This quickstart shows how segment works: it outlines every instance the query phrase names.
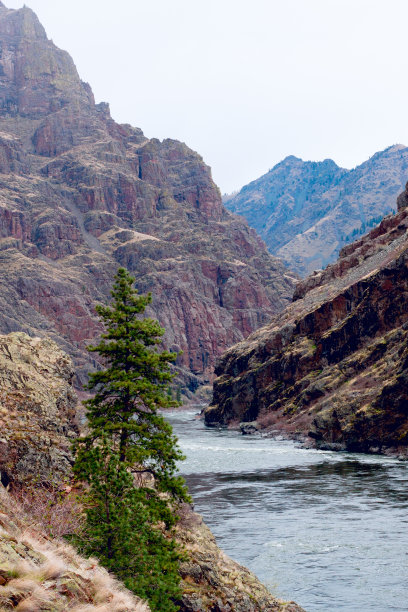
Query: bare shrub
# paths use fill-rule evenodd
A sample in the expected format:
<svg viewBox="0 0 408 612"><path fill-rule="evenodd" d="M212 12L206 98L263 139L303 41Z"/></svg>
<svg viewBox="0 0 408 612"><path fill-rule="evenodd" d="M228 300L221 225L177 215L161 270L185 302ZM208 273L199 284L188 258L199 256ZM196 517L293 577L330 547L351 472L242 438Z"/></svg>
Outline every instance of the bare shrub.
<svg viewBox="0 0 408 612"><path fill-rule="evenodd" d="M26 518L29 518L30 523L28 527L32 528L36 531L42 532L53 538L59 538L70 535L81 533L83 526L84 518L82 506L79 501L76 493L69 487L62 488L54 485L38 485L34 487L14 489L10 492L19 505Z"/></svg>
<svg viewBox="0 0 408 612"><path fill-rule="evenodd" d="M276 415L273 411L269 413L264 413L258 416L257 420L258 426L262 429L266 429L276 424Z"/></svg>

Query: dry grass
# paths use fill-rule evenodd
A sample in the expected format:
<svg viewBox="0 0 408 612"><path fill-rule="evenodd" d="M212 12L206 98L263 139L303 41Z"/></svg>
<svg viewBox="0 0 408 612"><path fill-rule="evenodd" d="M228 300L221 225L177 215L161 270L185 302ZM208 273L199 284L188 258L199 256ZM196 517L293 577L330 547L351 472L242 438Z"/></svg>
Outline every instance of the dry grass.
<svg viewBox="0 0 408 612"><path fill-rule="evenodd" d="M3 521L0 531L0 564L6 583L0 586L0 610L15 610L19 612L38 612L51 609L57 612L67 610L75 612L149 612L150 607L127 590L93 559L86 559L80 556L71 545L58 538L52 539L35 525L33 519L14 498L1 487L0 492L0 510L7 516L11 516L9 523ZM10 554L16 545L25 551L26 557L17 562L11 561L14 557Z"/></svg>

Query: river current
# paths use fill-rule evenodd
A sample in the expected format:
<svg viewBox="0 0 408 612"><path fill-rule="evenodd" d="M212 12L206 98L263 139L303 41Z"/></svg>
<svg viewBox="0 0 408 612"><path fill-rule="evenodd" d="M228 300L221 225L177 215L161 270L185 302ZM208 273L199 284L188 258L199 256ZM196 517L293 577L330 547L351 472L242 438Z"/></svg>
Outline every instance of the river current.
<svg viewBox="0 0 408 612"><path fill-rule="evenodd" d="M295 442L242 435L234 431L206 429L193 410L167 413L187 460L179 466L195 501L195 510L201 514L215 535L219 546L235 560L249 567L271 591L282 599L293 599L308 612L407 612L408 605L408 463L380 456L339 453L302 449Z"/></svg>

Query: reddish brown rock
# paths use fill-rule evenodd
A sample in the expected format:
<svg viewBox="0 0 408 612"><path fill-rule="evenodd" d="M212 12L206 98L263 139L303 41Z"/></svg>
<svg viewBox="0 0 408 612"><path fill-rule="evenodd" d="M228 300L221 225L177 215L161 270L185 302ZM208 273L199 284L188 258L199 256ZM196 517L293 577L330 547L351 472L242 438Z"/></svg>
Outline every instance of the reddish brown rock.
<svg viewBox="0 0 408 612"><path fill-rule="evenodd" d="M400 205L400 213L386 218L367 236L343 249L337 262L298 284L292 305L270 323L227 351L217 365L213 404L204 412L207 425L222 425L257 420L259 426L271 430L283 430L294 436L309 436L309 440L322 447L374 452L408 453L408 390L408 209ZM408 201L406 191L398 202Z"/></svg>
<svg viewBox="0 0 408 612"><path fill-rule="evenodd" d="M210 172L201 157L182 143L172 140L147 139L139 129L113 122L107 103L95 104L89 85L81 83L71 58L49 41L35 14L28 7L15 11L0 7L0 332L23 330L32 335L50 334L74 359L80 382L86 379L86 371L95 364L84 348L101 332L94 310L95 301L107 301L114 273L119 265L126 265L135 276L138 290L154 292L150 314L158 318L166 330L165 345L184 352L177 363L192 386L211 378L216 357L232 343L238 342L290 302L295 280L279 261L269 255L263 243L244 222L226 211Z"/></svg>

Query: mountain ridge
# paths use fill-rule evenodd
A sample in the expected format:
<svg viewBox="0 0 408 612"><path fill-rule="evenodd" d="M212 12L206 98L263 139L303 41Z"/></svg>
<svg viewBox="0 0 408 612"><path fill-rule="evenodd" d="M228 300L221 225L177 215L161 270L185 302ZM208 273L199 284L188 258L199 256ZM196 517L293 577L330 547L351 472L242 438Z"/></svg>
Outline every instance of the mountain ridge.
<svg viewBox="0 0 408 612"><path fill-rule="evenodd" d="M242 188L240 192L224 199L228 209L245 217L250 225L255 228L266 243L271 253L281 258L291 268L303 276L334 261L341 248L353 240L356 235L363 234L385 215L395 210L395 199L404 187L408 165L408 149L403 145L396 144L376 153L366 161L350 170L339 167L333 160L327 159L321 162L304 161L296 156L288 156L265 174Z"/></svg>

